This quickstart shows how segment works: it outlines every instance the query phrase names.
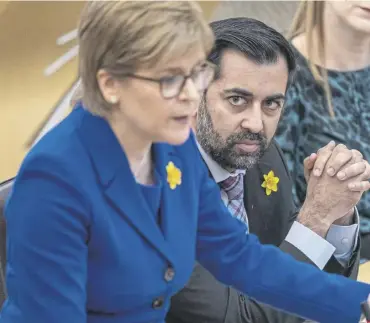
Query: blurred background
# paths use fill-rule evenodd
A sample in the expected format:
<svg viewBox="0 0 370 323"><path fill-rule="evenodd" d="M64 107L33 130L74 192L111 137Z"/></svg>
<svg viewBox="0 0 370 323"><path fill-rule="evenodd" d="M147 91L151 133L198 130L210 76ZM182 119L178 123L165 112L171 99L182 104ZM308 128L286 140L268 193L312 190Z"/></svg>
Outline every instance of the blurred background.
<svg viewBox="0 0 370 323"><path fill-rule="evenodd" d="M47 130L65 116L69 109L69 99L77 80L77 70L75 30L79 14L84 2L80 1L6 1L0 0L0 42L1 46L0 57L0 105L1 109L0 128L0 154L1 158L0 177L0 183L15 175L20 163L30 146ZM288 27L298 2L266 1L200 1L207 19L212 20L236 16L247 16L259 19L282 31Z"/></svg>

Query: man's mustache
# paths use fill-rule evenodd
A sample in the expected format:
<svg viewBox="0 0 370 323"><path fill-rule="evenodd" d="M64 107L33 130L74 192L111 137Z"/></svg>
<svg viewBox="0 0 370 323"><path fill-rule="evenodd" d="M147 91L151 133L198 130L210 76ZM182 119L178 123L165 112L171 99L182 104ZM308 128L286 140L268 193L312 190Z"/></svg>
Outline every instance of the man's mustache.
<svg viewBox="0 0 370 323"><path fill-rule="evenodd" d="M263 135L261 133L243 132L241 133L239 133L231 135L227 140L227 144L229 145L233 145L238 142L245 140L258 141L259 143L262 147L266 146L267 142L267 138Z"/></svg>

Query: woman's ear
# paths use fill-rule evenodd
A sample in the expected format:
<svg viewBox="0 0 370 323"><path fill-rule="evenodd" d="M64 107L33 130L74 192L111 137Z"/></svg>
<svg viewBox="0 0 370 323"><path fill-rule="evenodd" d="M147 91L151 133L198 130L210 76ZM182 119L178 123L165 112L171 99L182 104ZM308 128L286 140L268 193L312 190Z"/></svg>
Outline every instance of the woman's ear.
<svg viewBox="0 0 370 323"><path fill-rule="evenodd" d="M119 89L120 85L119 81L113 78L108 72L103 69L102 69L97 72L97 76L96 76L99 87L103 97L104 97L105 101L113 105L115 105L119 103L120 99L120 94Z"/></svg>

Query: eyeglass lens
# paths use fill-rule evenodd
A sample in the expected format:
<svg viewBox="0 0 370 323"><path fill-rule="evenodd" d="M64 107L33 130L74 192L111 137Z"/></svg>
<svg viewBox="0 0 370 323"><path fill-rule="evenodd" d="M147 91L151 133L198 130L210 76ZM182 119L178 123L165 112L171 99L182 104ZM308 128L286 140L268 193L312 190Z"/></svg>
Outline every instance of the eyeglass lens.
<svg viewBox="0 0 370 323"><path fill-rule="evenodd" d="M181 91L183 87L185 82L186 76L180 75L168 77L161 79L161 88L162 94L164 98L171 98L177 96ZM193 81L194 85L199 92L202 92L207 89L214 76L214 69L210 65L206 65L195 69L190 77Z"/></svg>

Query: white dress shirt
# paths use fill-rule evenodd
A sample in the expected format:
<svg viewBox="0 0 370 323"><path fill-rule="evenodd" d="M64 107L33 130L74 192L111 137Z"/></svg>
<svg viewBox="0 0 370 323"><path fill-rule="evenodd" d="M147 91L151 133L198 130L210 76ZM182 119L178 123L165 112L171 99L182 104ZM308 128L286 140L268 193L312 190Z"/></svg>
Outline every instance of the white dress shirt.
<svg viewBox="0 0 370 323"><path fill-rule="evenodd" d="M356 247L359 233L359 217L357 209L355 207L355 223L348 226L331 225L327 235L326 240L321 237L311 230L295 220L285 240L293 245L307 256L318 268L323 269L333 254L344 267L348 264L351 256ZM202 147L198 144L199 150L215 181L219 183L231 176L235 176L241 173L245 174L246 170L237 170L232 173L224 169L217 163L204 151ZM228 198L226 193L221 188L221 197L226 206L228 202Z"/></svg>

